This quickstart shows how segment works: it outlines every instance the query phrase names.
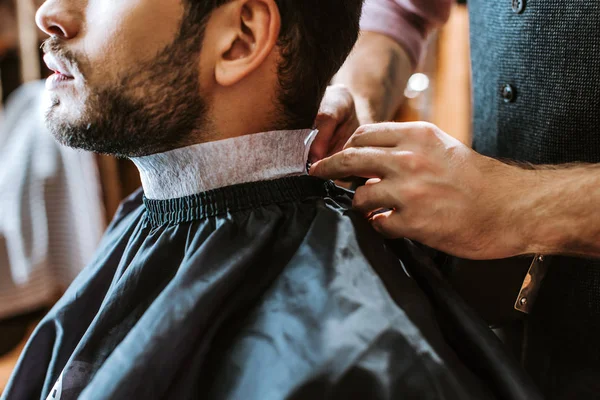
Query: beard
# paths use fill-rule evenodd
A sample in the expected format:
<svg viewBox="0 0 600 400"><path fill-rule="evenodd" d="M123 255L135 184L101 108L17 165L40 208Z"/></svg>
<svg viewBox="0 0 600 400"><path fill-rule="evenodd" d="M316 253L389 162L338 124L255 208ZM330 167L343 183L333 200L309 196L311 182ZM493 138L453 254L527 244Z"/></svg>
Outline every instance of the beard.
<svg viewBox="0 0 600 400"><path fill-rule="evenodd" d="M199 63L202 35L189 35L182 32L175 41L162 50L153 60L142 63L122 74L118 83L110 87L96 88L85 84L85 96L78 117L63 116L59 111L60 99L56 96L51 96L51 104L46 113L46 125L59 143L71 147L121 157L138 157L167 151L195 143L194 132L202 131L206 124L207 107L200 93ZM51 38L44 45L44 50L52 52L73 67L77 72L89 72L89 66L76 61L85 59L80 55L74 54L63 48L58 38Z"/></svg>

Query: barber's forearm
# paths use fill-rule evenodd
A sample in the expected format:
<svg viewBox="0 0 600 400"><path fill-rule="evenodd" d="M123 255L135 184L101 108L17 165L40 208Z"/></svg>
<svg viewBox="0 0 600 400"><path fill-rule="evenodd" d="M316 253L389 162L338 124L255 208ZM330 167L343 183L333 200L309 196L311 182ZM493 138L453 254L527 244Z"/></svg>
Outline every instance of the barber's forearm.
<svg viewBox="0 0 600 400"><path fill-rule="evenodd" d="M354 96L359 120L362 124L392 120L404 98L404 90L406 83L412 72L411 61L403 47L394 40L383 34L370 32L363 32L352 53L335 78L333 82L346 85Z"/></svg>
<svg viewBox="0 0 600 400"><path fill-rule="evenodd" d="M559 167L543 167L525 172L524 186L520 189L522 196L517 200L520 217L523 222L523 239L530 243L527 253L574 255L600 257L600 165L576 165Z"/></svg>

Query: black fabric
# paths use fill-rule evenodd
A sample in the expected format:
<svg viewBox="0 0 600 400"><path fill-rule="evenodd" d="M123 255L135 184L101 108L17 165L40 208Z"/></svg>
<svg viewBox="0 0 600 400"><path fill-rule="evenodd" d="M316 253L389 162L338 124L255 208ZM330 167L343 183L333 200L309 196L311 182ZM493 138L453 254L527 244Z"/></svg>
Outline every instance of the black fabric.
<svg viewBox="0 0 600 400"><path fill-rule="evenodd" d="M424 291L435 306L438 316L442 320L441 327L448 342L458 353L466 364L477 370L479 375L497 394L499 398L508 399L534 400L542 399L541 393L530 378L522 372L516 359L507 351L505 346L489 328L487 324L477 315L475 310L462 299L442 276L438 265L422 250L407 240L391 242L391 247L400 258L409 265L410 273Z"/></svg>
<svg viewBox="0 0 600 400"><path fill-rule="evenodd" d="M4 356L10 352L15 351L18 345L22 343L31 327L35 324L45 315L48 310L46 309L41 309L11 318L0 320L0 357Z"/></svg>
<svg viewBox="0 0 600 400"><path fill-rule="evenodd" d="M94 261L86 268L34 332L2 399L99 399L282 399L357 398L380 399L473 399L506 398L503 391L478 376L478 362L468 367L447 342L438 324L435 309L402 264L361 216L350 211L351 194L327 182L306 176L230 187L177 200L148 201L139 192L123 204L104 239ZM523 373L500 359L497 365L510 375ZM418 264L417 258L406 262Z"/></svg>
<svg viewBox="0 0 600 400"><path fill-rule="evenodd" d="M525 0L523 13L514 13L511 0L469 0L470 11L474 100L474 146L477 151L490 156L540 164L554 164L576 162L600 163L600 43L597 36L600 31L600 2L589 0ZM599 388L589 384L590 380L600 381L600 287L600 262L562 257L552 261L542 292L528 321L525 342L525 365L550 399L598 398ZM502 89L508 83L514 90L512 101L506 102L502 95Z"/></svg>
<svg viewBox="0 0 600 400"><path fill-rule="evenodd" d="M525 364L533 378L546 390L549 398L575 400L600 399L600 309L600 266L597 261L560 257L550 258L549 272L545 279L532 313L527 323L525 350Z"/></svg>

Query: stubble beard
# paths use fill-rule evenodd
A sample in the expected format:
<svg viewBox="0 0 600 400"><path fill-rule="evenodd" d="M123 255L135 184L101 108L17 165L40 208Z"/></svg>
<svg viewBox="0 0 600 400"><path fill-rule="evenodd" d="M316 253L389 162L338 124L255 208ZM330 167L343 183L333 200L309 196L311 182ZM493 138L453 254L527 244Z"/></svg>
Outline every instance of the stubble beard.
<svg viewBox="0 0 600 400"><path fill-rule="evenodd" d="M201 47L201 35L195 36L180 34L176 40L159 53L155 59L137 66L132 70L123 74L118 83L109 87L98 89L87 84L84 103L79 118L66 118L59 113L60 100L55 96L46 113L46 125L59 143L74 148L121 157L138 157L163 152L185 146L198 141L198 137L207 125L207 106L201 95L199 77L199 59ZM65 51L63 55L74 57ZM75 65L75 60L70 59L71 64Z"/></svg>

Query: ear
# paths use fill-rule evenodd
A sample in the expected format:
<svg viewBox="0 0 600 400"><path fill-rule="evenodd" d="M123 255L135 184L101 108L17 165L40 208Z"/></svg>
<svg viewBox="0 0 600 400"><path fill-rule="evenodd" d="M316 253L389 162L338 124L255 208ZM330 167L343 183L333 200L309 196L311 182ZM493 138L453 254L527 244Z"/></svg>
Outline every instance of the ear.
<svg viewBox="0 0 600 400"><path fill-rule="evenodd" d="M218 25L216 37L216 42L217 57L215 65L215 78L218 84L225 86L232 86L260 67L274 49L278 40L281 24L281 17L275 0L235 0L215 11L217 15L213 15L213 19Z"/></svg>

